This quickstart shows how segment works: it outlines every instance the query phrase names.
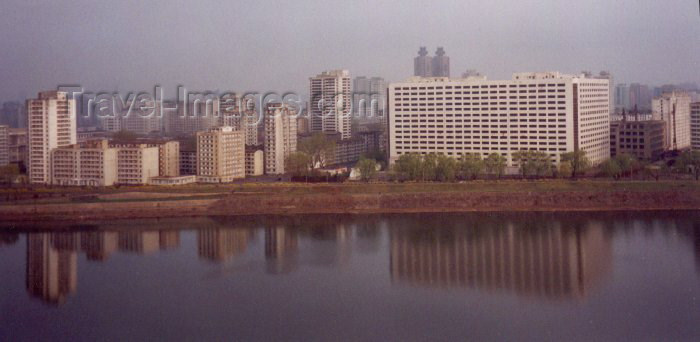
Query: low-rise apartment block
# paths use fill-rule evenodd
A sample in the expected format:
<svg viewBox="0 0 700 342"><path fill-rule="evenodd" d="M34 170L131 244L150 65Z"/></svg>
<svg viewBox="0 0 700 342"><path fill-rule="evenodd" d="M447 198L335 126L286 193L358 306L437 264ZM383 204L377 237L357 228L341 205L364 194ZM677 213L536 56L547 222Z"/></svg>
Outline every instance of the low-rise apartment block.
<svg viewBox="0 0 700 342"><path fill-rule="evenodd" d="M97 140L56 148L51 151L51 183L55 185L72 186L109 186L114 185L117 181L118 161L117 157L118 149L109 147L107 140Z"/></svg>
<svg viewBox="0 0 700 342"><path fill-rule="evenodd" d="M635 121L621 120L619 121L612 121L610 125L610 140L611 144L610 151L611 157L621 154L629 154L639 159L648 160L655 160L662 156L666 148L665 142L666 122L659 120L653 120Z"/></svg>

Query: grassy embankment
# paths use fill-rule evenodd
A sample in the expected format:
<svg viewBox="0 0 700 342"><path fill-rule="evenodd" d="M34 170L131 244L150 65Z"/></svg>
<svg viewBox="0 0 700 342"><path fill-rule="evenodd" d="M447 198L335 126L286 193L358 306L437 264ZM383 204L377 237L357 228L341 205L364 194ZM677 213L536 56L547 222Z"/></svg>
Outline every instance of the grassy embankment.
<svg viewBox="0 0 700 342"><path fill-rule="evenodd" d="M0 188L0 205L25 204L94 203L168 201L223 198L233 196L270 197L316 195L356 195L437 193L524 193L601 192L665 192L672 191L691 192L700 191L700 182L688 181L623 181L601 180L558 180L525 181L517 180L483 180L455 183L362 183L358 182L338 184L330 183L309 184L305 183L252 183L230 184L195 184L171 187L155 186L110 187L104 188L52 187L16 188Z"/></svg>

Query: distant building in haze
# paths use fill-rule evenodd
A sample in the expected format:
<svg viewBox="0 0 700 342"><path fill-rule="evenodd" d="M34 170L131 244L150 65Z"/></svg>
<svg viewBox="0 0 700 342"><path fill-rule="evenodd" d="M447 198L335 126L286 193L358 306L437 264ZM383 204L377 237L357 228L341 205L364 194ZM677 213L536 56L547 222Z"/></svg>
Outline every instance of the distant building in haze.
<svg viewBox="0 0 700 342"><path fill-rule="evenodd" d="M417 57L414 58L414 76L427 77L450 77L450 62L449 57L445 55L444 47L438 47L434 57L429 56L426 47L420 47Z"/></svg>
<svg viewBox="0 0 700 342"><path fill-rule="evenodd" d="M12 101L8 101L3 103L0 109L0 125L7 125L11 128L22 128L26 127L27 121L26 123L25 109L23 105L19 102Z"/></svg>
<svg viewBox="0 0 700 342"><path fill-rule="evenodd" d="M691 137L690 98L686 92L680 91L674 91L663 94L653 99L652 104L652 120L662 120L666 122L666 131L665 135L667 148L671 150L683 150L691 147Z"/></svg>
<svg viewBox="0 0 700 342"><path fill-rule="evenodd" d="M325 71L318 75L309 79L310 83L310 105L309 109L310 121L310 132L323 132L329 134L339 133L342 139L347 139L351 137L351 121L352 117L351 108L352 98L350 74L348 70L333 70L329 71Z"/></svg>
<svg viewBox="0 0 700 342"><path fill-rule="evenodd" d="M432 77L450 77L450 61L448 56L446 56L443 47L438 47L436 51L435 55L432 59Z"/></svg>
<svg viewBox="0 0 700 342"><path fill-rule="evenodd" d="M425 46L419 48L418 56L414 58L414 76L427 77L432 76L432 57L428 56L428 52Z"/></svg>
<svg viewBox="0 0 700 342"><path fill-rule="evenodd" d="M380 122L385 121L386 93L386 83L382 77L356 77L353 81L353 111L360 120L365 121L376 121Z"/></svg>

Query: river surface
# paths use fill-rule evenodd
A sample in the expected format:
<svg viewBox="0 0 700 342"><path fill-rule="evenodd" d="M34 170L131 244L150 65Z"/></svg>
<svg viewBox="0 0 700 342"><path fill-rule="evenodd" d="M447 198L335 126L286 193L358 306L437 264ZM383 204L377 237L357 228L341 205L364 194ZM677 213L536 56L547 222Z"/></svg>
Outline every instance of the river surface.
<svg viewBox="0 0 700 342"><path fill-rule="evenodd" d="M0 340L227 340L572 340L700 340L700 213L677 212L631 213L500 214L445 214L208 218L115 221L78 224L0 225L0 329Z"/></svg>

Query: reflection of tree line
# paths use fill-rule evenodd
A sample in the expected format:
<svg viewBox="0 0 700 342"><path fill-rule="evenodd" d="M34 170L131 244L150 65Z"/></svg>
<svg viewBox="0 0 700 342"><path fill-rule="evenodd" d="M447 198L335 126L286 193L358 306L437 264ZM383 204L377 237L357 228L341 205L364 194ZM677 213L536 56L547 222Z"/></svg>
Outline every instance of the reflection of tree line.
<svg viewBox="0 0 700 342"><path fill-rule="evenodd" d="M460 218L432 215L418 216L394 216L387 220L369 217L347 219L343 217L290 218L282 220L254 222L244 225L224 219L208 221L196 230L198 256L215 263L226 262L246 252L248 245L255 237L256 227L264 227L264 252L267 272L275 274L293 272L299 264L340 266L348 262L353 250L378 250L380 235L379 223L388 224L390 243L390 272L393 282L438 287L467 287L490 290L501 290L523 295L562 298L583 296L610 271L611 259L611 234L641 229L645 230L663 227L662 233L674 229L693 243L700 273L700 225L694 225L691 220L680 219L673 225L666 220L638 219L633 227L624 220L557 219L543 216L506 218L499 216L484 219L482 215L465 215ZM84 252L89 261L105 261L115 252L146 254L161 250L178 248L180 244L180 230L93 230L74 232L28 233L26 286L29 293L51 303L61 303L77 288L77 252ZM0 233L0 246L15 244L19 239L18 233ZM299 241L304 238L316 241L300 250Z"/></svg>

